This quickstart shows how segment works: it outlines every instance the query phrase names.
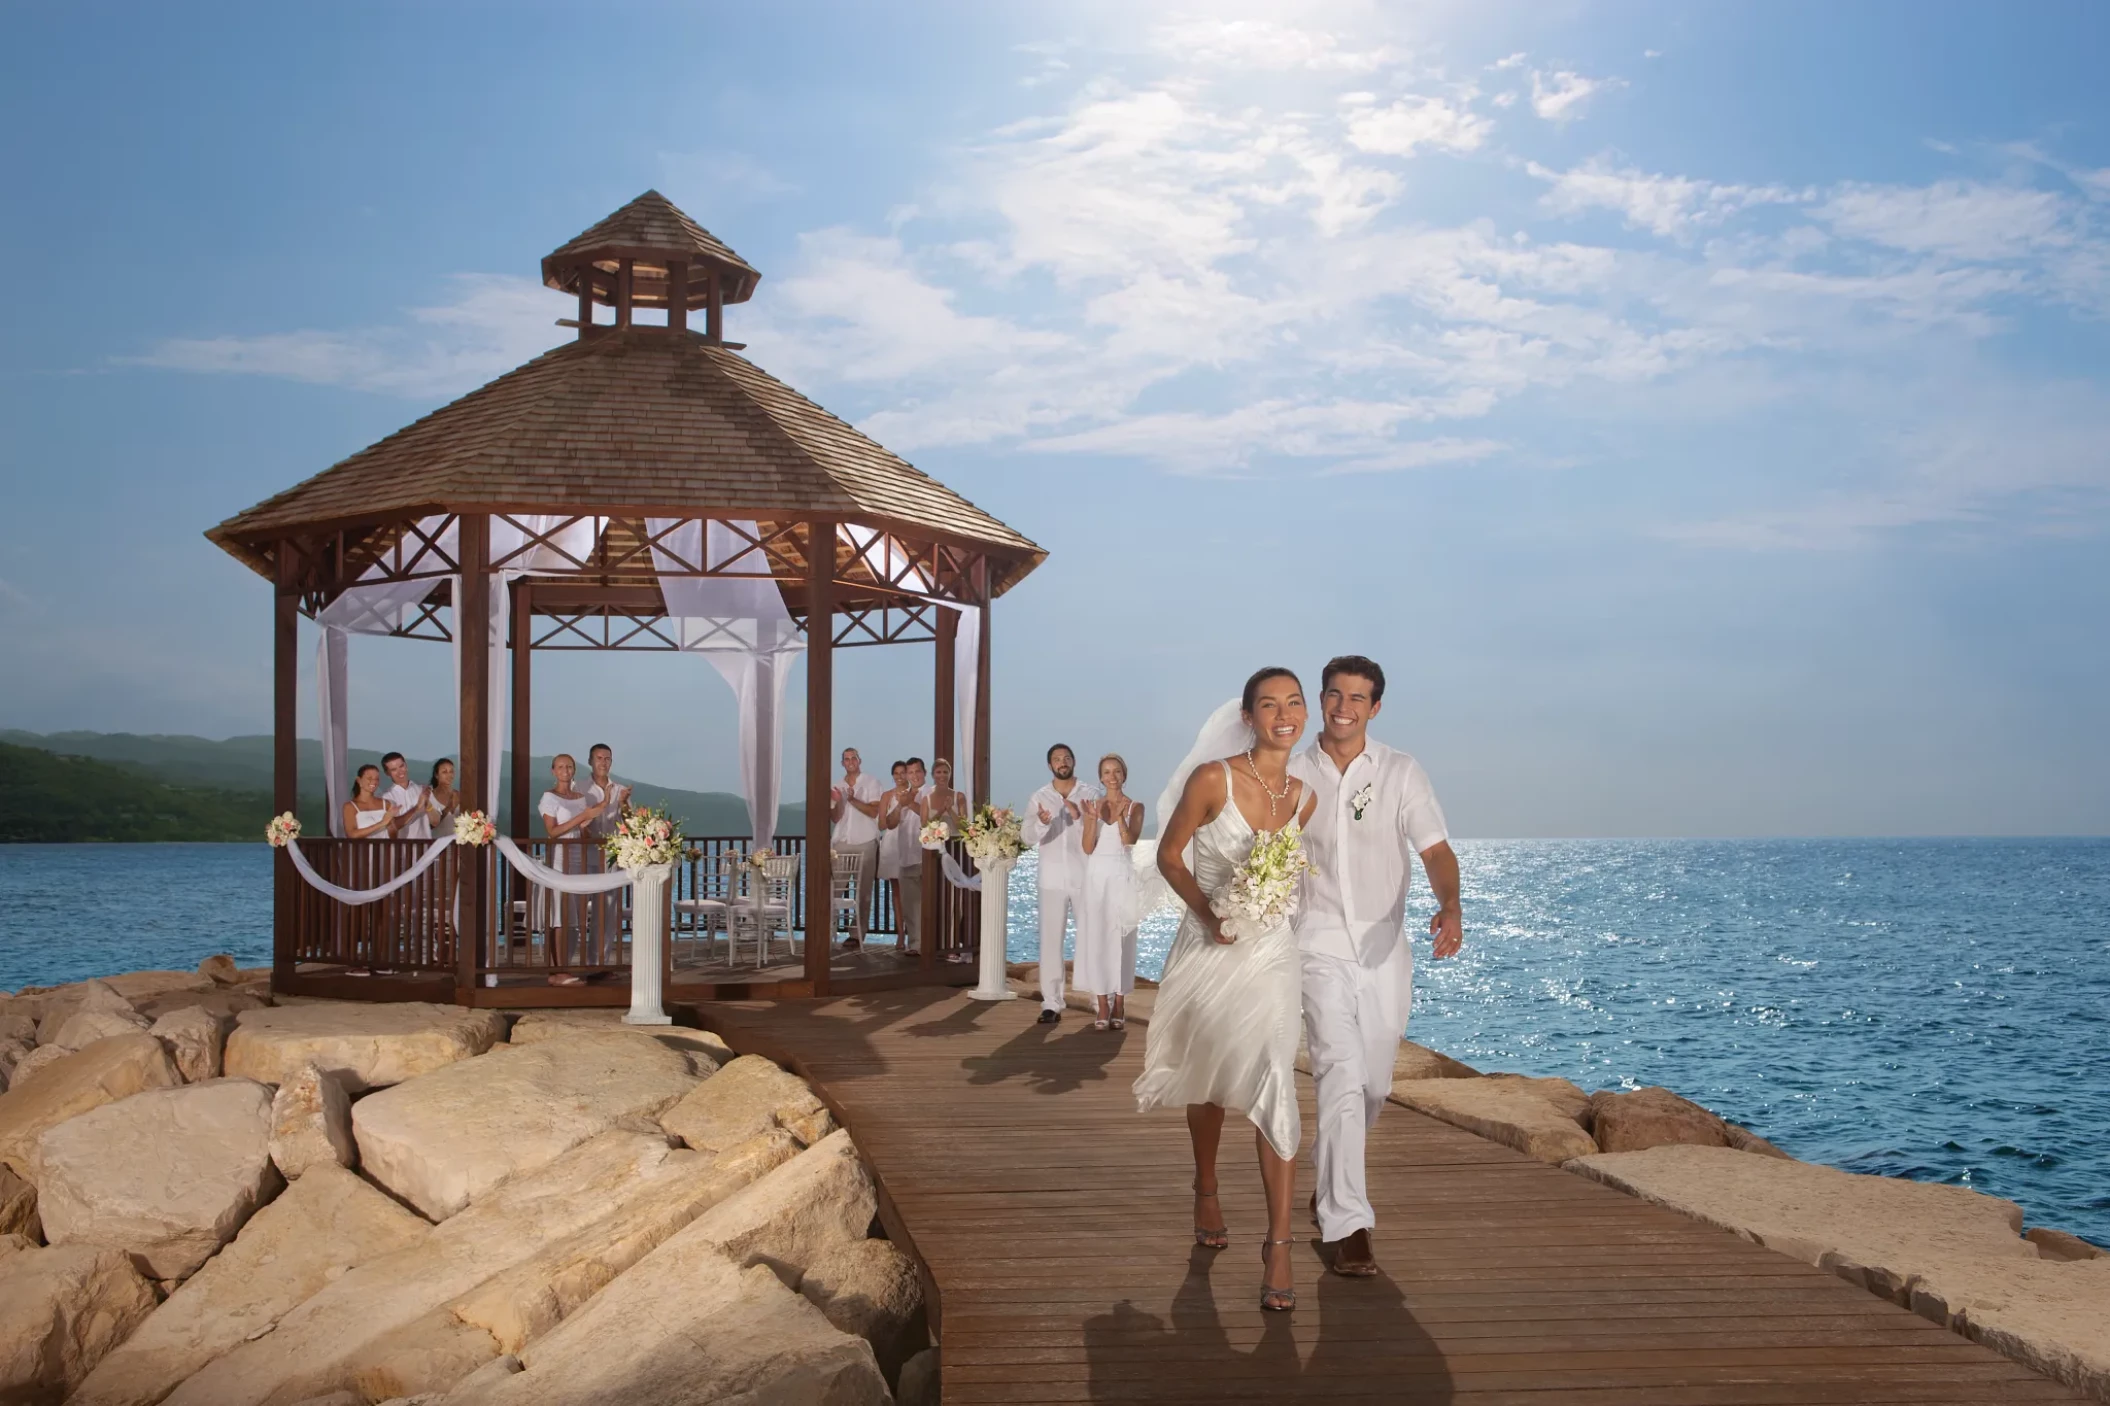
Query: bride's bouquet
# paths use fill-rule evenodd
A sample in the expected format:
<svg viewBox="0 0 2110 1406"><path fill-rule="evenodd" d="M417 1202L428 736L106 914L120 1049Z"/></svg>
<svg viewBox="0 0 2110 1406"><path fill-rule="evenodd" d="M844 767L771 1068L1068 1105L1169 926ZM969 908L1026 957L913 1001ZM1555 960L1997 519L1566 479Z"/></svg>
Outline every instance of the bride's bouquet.
<svg viewBox="0 0 2110 1406"><path fill-rule="evenodd" d="M627 809L605 842L604 852L609 862L620 868L634 873L647 868L674 862L684 850L685 838L680 825L664 806Z"/></svg>
<svg viewBox="0 0 2110 1406"><path fill-rule="evenodd" d="M1234 872L1226 887L1211 900L1211 910L1222 920L1223 934L1233 939L1257 936L1292 918L1296 910L1299 878L1311 866L1301 847L1301 828L1293 821L1279 830L1258 835L1245 861Z"/></svg>
<svg viewBox="0 0 2110 1406"><path fill-rule="evenodd" d="M978 807L961 831L961 837L970 856L980 864L995 860L1014 860L1022 853L1024 845L1020 820L1012 810L985 803Z"/></svg>

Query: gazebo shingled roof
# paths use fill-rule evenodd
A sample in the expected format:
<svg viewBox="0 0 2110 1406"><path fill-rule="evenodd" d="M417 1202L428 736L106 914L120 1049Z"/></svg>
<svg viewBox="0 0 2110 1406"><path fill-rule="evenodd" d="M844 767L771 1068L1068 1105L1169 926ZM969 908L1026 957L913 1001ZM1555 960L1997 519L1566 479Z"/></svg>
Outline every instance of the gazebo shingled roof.
<svg viewBox="0 0 2110 1406"><path fill-rule="evenodd" d="M1036 544L729 349L661 327L631 327L560 346L297 485L217 525L206 536L263 574L272 574L271 541L290 532L376 518L406 518L433 511L567 511L641 509L763 517L829 514L927 532L995 551L1009 560L990 583L999 594L1046 557Z"/></svg>
<svg viewBox="0 0 2110 1406"><path fill-rule="evenodd" d="M655 190L649 190L546 256L542 262L543 281L555 290L577 293L583 271L589 267L604 275L615 275L623 259L637 261L641 275L634 295L639 306L666 306L666 271L669 261L686 260L699 270L715 268L720 275L723 303L745 302L752 296L761 276L758 270ZM699 277L685 289L690 308L704 306L705 284ZM616 297L612 281L593 290L596 301L612 306Z"/></svg>

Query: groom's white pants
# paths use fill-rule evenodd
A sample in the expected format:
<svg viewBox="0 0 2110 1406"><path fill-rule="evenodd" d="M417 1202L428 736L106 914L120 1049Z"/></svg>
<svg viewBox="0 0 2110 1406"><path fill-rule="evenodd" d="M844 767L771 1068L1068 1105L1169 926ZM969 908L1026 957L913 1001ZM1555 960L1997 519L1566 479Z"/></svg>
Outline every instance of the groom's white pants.
<svg viewBox="0 0 2110 1406"><path fill-rule="evenodd" d="M1039 890L1040 941L1038 977L1043 1009L1061 1013L1065 1004L1064 940L1067 922L1071 915L1081 916L1082 896L1080 891L1043 885Z"/></svg>
<svg viewBox="0 0 2110 1406"><path fill-rule="evenodd" d="M1412 983L1412 947L1403 940L1394 956L1378 967L1311 952L1302 953L1302 988L1307 1037L1317 1105L1317 1133L1313 1149L1318 1215L1323 1240L1336 1241L1376 1223L1368 1197L1365 1164L1366 1135L1380 1114L1390 1090L1395 1057L1406 1026Z"/></svg>

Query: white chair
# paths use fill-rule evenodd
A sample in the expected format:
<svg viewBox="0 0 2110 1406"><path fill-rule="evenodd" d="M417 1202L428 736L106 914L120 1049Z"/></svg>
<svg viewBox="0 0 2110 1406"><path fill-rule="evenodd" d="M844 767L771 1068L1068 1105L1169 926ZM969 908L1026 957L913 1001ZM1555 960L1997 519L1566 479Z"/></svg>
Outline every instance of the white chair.
<svg viewBox="0 0 2110 1406"><path fill-rule="evenodd" d="M739 893L739 871L743 866L742 855L728 850L715 857L699 873L699 893L693 898L676 902L677 939L682 931L678 921L686 917L691 938L702 942L707 962L714 942L714 934L727 933L730 954L730 910Z"/></svg>
<svg viewBox="0 0 2110 1406"><path fill-rule="evenodd" d="M757 948L757 970L766 965L777 933L782 932L789 951L796 955L796 947L791 936L790 918L793 898L801 867L799 855L778 855L764 861L760 873L749 880L755 887L748 897L731 905L730 960L737 961L737 944L742 936L752 936Z"/></svg>
<svg viewBox="0 0 2110 1406"><path fill-rule="evenodd" d="M826 931L832 943L838 918L847 919L852 932L857 931L862 869L864 855L857 851L834 851L832 855L831 877Z"/></svg>

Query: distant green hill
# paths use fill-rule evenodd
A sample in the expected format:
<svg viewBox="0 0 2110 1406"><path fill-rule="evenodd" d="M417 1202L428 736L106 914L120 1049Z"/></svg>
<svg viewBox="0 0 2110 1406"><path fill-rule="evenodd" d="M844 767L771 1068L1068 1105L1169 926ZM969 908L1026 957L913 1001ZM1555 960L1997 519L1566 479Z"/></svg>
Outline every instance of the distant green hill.
<svg viewBox="0 0 2110 1406"><path fill-rule="evenodd" d="M180 785L140 770L83 757L0 743L0 842L171 841L216 841L260 839L271 812L269 793Z"/></svg>
<svg viewBox="0 0 2110 1406"><path fill-rule="evenodd" d="M245 816L234 832L189 838L246 839L259 836L271 813L272 739L264 734L216 740L180 735L79 732L44 734L0 728L0 743L15 751L32 748L55 759L76 758L102 763L100 784L115 787L117 775L148 785L134 800L176 794L217 796L222 816ZM634 782L640 803L667 805L694 835L746 835L749 831L746 803L740 796L717 792L701 793L653 785L619 769L618 776ZM316 739L299 740L300 815L310 834L323 832L322 748ZM54 773L42 766L29 768L42 780L32 783L10 769L0 780L0 815L34 814ZM800 804L780 807L777 832L789 835L804 833L804 806ZM506 753L498 791L500 824L510 831L510 753ZM350 768L379 761L379 752L354 748L349 753ZM530 760L538 795L548 774L549 757ZM148 840L180 837L155 833L111 833L93 838ZM431 759L409 758L412 776L421 781L430 773ZM0 840L60 838L49 833L19 834L7 831Z"/></svg>

